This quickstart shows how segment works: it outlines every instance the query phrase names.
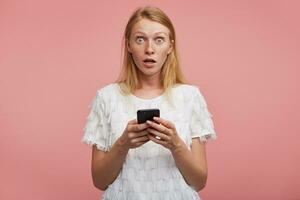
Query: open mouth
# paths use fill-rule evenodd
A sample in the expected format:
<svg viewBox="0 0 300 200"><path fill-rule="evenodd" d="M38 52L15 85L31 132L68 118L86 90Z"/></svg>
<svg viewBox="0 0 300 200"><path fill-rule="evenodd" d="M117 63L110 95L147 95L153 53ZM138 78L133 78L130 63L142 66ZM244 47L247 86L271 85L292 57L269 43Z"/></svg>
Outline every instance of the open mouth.
<svg viewBox="0 0 300 200"><path fill-rule="evenodd" d="M150 63L148 64L152 63L156 63L157 62L153 59L149 58L145 59L142 61L145 63Z"/></svg>

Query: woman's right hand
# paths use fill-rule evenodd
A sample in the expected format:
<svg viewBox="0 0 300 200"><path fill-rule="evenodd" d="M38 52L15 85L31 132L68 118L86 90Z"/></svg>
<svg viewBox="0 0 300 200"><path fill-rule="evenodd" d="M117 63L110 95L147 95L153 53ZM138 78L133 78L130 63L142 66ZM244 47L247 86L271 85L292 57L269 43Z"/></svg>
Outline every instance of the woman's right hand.
<svg viewBox="0 0 300 200"><path fill-rule="evenodd" d="M151 126L146 123L140 124L138 124L136 119L135 119L128 122L126 127L123 133L120 137L121 143L124 147L124 148L128 149L132 148L136 148L144 144L150 140L147 135L148 135L149 132L146 129Z"/></svg>

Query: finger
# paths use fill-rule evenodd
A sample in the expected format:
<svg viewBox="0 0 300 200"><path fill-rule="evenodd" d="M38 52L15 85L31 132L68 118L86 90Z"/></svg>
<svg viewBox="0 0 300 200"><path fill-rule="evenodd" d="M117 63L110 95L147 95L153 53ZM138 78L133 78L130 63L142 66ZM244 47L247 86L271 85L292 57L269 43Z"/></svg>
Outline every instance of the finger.
<svg viewBox="0 0 300 200"><path fill-rule="evenodd" d="M171 130L167 128L161 124L158 124L154 122L148 120L147 123L150 126L160 132L165 134L169 135L171 134Z"/></svg>
<svg viewBox="0 0 300 200"><path fill-rule="evenodd" d="M137 123L137 119L133 119L129 121L128 124L133 125L131 124L136 124Z"/></svg>
<svg viewBox="0 0 300 200"><path fill-rule="evenodd" d="M137 124L131 125L130 130L131 131L135 132L139 132L149 127L150 126L146 123L141 123L143 124Z"/></svg>
<svg viewBox="0 0 300 200"><path fill-rule="evenodd" d="M165 145L167 144L167 142L160 139L154 138L156 137L150 134L148 136L150 140L158 144Z"/></svg>
<svg viewBox="0 0 300 200"><path fill-rule="evenodd" d="M144 137L139 137L132 140L132 143L136 143L149 141L149 140L148 136L142 136Z"/></svg>
<svg viewBox="0 0 300 200"><path fill-rule="evenodd" d="M131 139L136 138L137 138L148 135L149 133L146 129L145 130L137 132L128 131L131 132L129 134L131 135L130 138L133 138Z"/></svg>
<svg viewBox="0 0 300 200"><path fill-rule="evenodd" d="M151 128L147 128L147 130L151 135L152 133L154 137L158 139L162 139L168 141L166 140L170 140L170 137L167 135L163 133L159 132L156 130ZM158 137L160 138L157 138Z"/></svg>
<svg viewBox="0 0 300 200"><path fill-rule="evenodd" d="M166 127L171 129L175 129L175 128L174 124L169 121L159 117L155 117L153 118L154 120L155 121L161 124Z"/></svg>
<svg viewBox="0 0 300 200"><path fill-rule="evenodd" d="M144 136L149 134L149 131L148 133L147 129L144 130L139 132L135 132L135 136L138 137Z"/></svg>

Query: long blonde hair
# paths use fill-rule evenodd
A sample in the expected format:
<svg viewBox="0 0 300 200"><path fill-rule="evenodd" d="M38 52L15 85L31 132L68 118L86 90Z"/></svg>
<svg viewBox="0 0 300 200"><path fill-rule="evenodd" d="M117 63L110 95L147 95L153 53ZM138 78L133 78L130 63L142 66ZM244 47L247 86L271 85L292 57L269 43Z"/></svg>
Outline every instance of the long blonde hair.
<svg viewBox="0 0 300 200"><path fill-rule="evenodd" d="M170 33L169 38L173 43L173 50L168 56L161 70L161 83L165 92L169 94L166 95L169 96L170 88L174 85L178 83L187 83L180 68L177 50L175 30L173 25L171 21L167 15L160 9L156 7L148 6L140 7L135 10L129 19L126 26L123 37L123 44L122 42L123 54L122 69L120 74L116 82L118 83L121 89L124 94L128 94L133 93L135 89L139 86L139 83L137 75L137 70L133 60L130 54L126 48L130 38L131 32L133 27L138 21L142 19L146 19L157 22L167 27Z"/></svg>

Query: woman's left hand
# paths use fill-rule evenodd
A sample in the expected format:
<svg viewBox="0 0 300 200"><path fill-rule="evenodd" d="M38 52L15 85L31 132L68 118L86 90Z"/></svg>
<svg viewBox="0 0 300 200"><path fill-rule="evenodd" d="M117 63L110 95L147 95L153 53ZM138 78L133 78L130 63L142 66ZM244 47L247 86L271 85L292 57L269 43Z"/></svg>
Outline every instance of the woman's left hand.
<svg viewBox="0 0 300 200"><path fill-rule="evenodd" d="M151 126L146 130L151 134L148 134L149 139L156 143L161 145L167 148L171 151L173 151L178 148L185 144L182 139L181 139L177 133L175 125L171 122L164 119L157 117L153 118L155 122L152 122L148 120L147 123ZM159 138L161 139L157 139L157 135Z"/></svg>

